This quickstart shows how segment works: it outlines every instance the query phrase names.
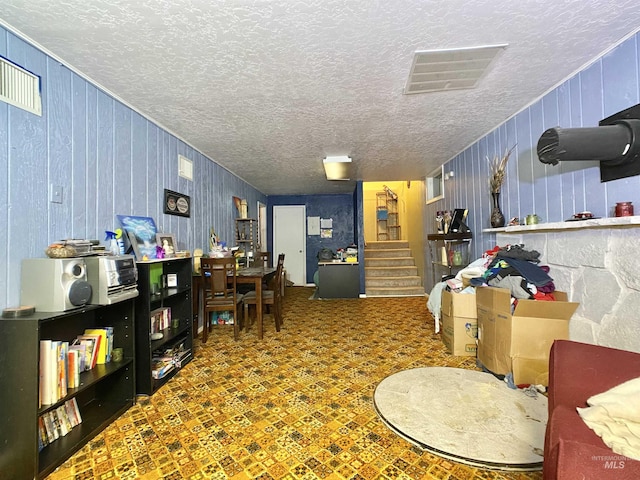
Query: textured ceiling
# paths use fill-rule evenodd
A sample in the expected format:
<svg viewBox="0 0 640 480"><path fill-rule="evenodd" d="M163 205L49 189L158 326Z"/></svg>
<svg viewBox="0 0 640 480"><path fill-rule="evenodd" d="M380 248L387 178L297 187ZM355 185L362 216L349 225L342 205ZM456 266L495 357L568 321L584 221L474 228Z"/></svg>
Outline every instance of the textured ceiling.
<svg viewBox="0 0 640 480"><path fill-rule="evenodd" d="M424 176L639 27L640 15L637 0L303 0L4 0L0 5L0 19L268 195L353 192L353 182L330 182L325 179L322 160L325 155L349 154L354 160L350 179L369 181L417 180ZM415 50L509 44L476 89L412 95L402 95Z"/></svg>

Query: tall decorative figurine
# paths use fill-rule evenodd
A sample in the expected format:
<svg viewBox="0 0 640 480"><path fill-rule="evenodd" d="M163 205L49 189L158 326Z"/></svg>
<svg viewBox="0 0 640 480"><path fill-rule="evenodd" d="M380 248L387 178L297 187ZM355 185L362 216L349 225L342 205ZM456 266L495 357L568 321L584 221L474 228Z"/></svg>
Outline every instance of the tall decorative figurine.
<svg viewBox="0 0 640 480"><path fill-rule="evenodd" d="M211 227L210 230L209 241L210 251L214 251L216 248L219 242L218 243L218 238L213 227Z"/></svg>

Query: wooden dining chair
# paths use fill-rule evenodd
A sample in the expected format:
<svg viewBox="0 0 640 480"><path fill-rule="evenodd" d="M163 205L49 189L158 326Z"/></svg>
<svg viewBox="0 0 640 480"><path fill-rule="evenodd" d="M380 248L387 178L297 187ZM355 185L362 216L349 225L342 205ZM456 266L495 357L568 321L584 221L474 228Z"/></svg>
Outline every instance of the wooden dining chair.
<svg viewBox="0 0 640 480"><path fill-rule="evenodd" d="M271 256L270 252L266 251L262 252L258 252L259 264L260 265L266 267L270 267L271 265Z"/></svg>
<svg viewBox="0 0 640 480"><path fill-rule="evenodd" d="M209 331L211 327L211 312L228 311L233 312L234 330L234 339L238 341L240 329L240 314L243 310L238 307L243 299L243 295L237 293L236 261L234 257L225 257L221 258L201 258L201 273L204 290L203 295L204 313L202 342L206 343Z"/></svg>
<svg viewBox="0 0 640 480"><path fill-rule="evenodd" d="M282 287L282 276L285 254L279 254L277 264L276 271L270 282L269 288L262 291L262 305L269 307L269 313L273 316L276 329L279 333L282 322L282 297L281 293ZM242 299L244 310L245 328L248 332L251 322L249 314L249 308L251 305L255 306L257 301L255 290L244 295L243 300ZM263 319L258 318L257 322L262 323Z"/></svg>

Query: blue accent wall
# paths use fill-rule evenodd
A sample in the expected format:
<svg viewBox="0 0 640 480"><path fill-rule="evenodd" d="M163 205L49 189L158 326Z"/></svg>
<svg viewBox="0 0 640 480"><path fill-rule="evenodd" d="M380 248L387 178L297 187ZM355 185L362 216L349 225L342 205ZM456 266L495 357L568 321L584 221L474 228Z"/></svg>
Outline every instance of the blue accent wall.
<svg viewBox="0 0 640 480"><path fill-rule="evenodd" d="M0 54L41 77L43 115L37 116L0 101L0 202L5 207L0 210L0 227L4 240L0 245L0 306L14 306L20 304L20 266L22 258L43 257L45 248L54 241L71 238L104 240L105 231L118 227L116 214L129 214L154 217L159 231L174 234L180 249L208 251L209 228L214 227L220 238L234 244L234 223L237 213L232 200L233 196L247 199L250 216L257 218L257 201L267 204L266 196L183 141L99 88L67 67L6 29L0 27ZM165 188L191 196L193 214L188 218L163 214L163 192ZM193 182L178 176L178 153L193 161ZM49 189L51 185L63 187L63 203L49 203Z"/></svg>
<svg viewBox="0 0 640 480"><path fill-rule="evenodd" d="M489 228L491 199L488 187L488 157L492 158L517 144L509 162L506 180L501 192L501 208L507 220L512 217L522 217L535 212L546 222L558 222L568 219L575 213L587 210L599 217L612 216L616 201L633 201L640 209L640 175L601 184L599 162L561 162L558 166L544 165L537 159L536 146L541 134L547 129L558 126L569 128L597 126L600 120L640 102L640 33L625 40L607 53L515 115L461 152L444 165L445 172L453 171L456 175L445 182L445 199L428 205L425 217L426 234L432 233L436 211L464 207L469 209L469 225L474 235L473 251L476 258L495 245L495 233L482 231Z"/></svg>
<svg viewBox="0 0 640 480"><path fill-rule="evenodd" d="M269 251L273 251L273 233L272 229L273 219L273 207L283 205L305 205L307 217L319 217L325 219L331 218L333 222L333 233L332 238L323 238L319 235L306 235L306 283L313 283L313 276L317 269L317 255L321 248L328 248L335 252L339 248L346 248L349 244L357 242L357 237L355 233L354 194L326 194L324 195L294 195L268 196L268 245ZM274 258L278 252L274 252Z"/></svg>

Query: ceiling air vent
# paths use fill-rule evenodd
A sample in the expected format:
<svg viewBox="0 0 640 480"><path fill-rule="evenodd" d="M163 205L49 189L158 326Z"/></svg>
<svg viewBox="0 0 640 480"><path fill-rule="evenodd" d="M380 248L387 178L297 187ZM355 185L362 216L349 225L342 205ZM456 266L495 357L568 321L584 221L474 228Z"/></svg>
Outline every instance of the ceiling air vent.
<svg viewBox="0 0 640 480"><path fill-rule="evenodd" d="M42 105L40 91L40 77L29 72L17 65L5 59L0 57L0 100L35 114L42 115Z"/></svg>
<svg viewBox="0 0 640 480"><path fill-rule="evenodd" d="M488 70L490 65L500 52L506 48L507 44L499 45L424 51L416 51L407 83L404 90L405 94L423 93L450 90L475 88L480 80Z"/></svg>

